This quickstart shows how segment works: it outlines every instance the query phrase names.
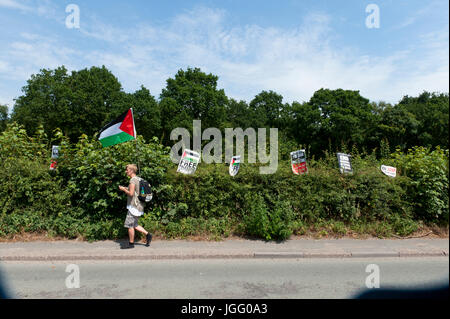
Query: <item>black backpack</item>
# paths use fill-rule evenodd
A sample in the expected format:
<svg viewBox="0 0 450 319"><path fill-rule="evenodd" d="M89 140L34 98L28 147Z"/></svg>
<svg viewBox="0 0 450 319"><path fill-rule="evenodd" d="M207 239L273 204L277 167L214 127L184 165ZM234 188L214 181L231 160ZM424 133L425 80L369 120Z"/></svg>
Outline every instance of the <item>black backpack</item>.
<svg viewBox="0 0 450 319"><path fill-rule="evenodd" d="M150 202L152 200L153 196L152 190L150 184L145 180L141 178L140 177L139 186L138 198L141 202L146 203Z"/></svg>

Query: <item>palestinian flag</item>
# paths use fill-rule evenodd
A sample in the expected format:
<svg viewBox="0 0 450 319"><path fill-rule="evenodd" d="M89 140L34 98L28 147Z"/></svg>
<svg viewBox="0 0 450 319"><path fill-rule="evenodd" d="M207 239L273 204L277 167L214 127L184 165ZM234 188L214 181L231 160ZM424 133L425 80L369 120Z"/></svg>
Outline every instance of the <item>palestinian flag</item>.
<svg viewBox="0 0 450 319"><path fill-rule="evenodd" d="M117 144L131 140L136 139L136 132L134 122L133 112L131 108L122 114L115 120L111 122L104 126L100 132L99 139L103 147L111 146Z"/></svg>

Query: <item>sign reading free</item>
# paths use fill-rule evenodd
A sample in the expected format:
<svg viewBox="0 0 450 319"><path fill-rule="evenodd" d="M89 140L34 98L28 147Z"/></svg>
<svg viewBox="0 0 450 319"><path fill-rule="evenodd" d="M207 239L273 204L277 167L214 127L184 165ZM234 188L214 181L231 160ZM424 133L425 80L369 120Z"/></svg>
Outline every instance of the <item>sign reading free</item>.
<svg viewBox="0 0 450 319"><path fill-rule="evenodd" d="M179 163L178 167L177 172L180 172L184 174L192 174L196 171L200 158L200 154L194 151L186 149L183 153L183 155Z"/></svg>

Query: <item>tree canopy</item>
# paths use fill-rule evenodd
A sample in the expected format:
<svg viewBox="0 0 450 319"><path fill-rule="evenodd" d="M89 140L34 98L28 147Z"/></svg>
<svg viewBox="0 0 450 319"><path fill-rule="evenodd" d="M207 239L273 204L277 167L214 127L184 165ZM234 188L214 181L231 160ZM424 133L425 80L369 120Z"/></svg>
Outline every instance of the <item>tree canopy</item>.
<svg viewBox="0 0 450 319"><path fill-rule="evenodd" d="M1 105L0 103L0 132L2 132L6 127L6 126L8 119L8 106L6 105Z"/></svg>
<svg viewBox="0 0 450 319"><path fill-rule="evenodd" d="M108 70L104 66L100 68L96 67L73 72L69 75L66 68L63 66L53 70L42 69L40 73L32 76L22 90L24 94L17 99L13 110L12 119L24 125L29 133L34 133L39 125L43 125L47 134L51 134L54 129L59 128L63 130L64 134L74 141L82 134L92 135L97 132L108 116L113 113L115 104L121 97L122 87L117 78Z"/></svg>
<svg viewBox="0 0 450 319"><path fill-rule="evenodd" d="M136 129L147 141L156 135L165 145L171 145L170 133L174 128L182 127L192 131L192 120L202 120L202 128L216 127L222 130L227 127L242 128L277 127L287 145L303 145L310 149L311 155L322 156L324 150L338 151L342 146L370 150L379 147L381 141L387 142L393 151L396 146L403 150L416 146L439 146L449 149L449 94L424 92L417 97L404 96L396 105L380 102L371 102L357 91L352 90L320 88L307 102L283 103L283 96L271 90L263 90L248 103L227 97L224 90L218 87L218 76L202 72L199 68L180 69L173 78L168 78L158 100L143 85L133 93L124 92L121 83L105 66L69 72L62 66L52 70L44 69L30 78L22 89L23 94L16 99L11 120L22 124L31 135L42 125L48 135L58 128L72 141L76 141L82 133L91 137L106 124L131 106L134 110ZM7 108L0 105L0 129L4 129L7 119Z"/></svg>
<svg viewBox="0 0 450 319"><path fill-rule="evenodd" d="M399 102L398 107L403 109L413 115L418 124L416 136L415 135L416 141L412 140L414 145L435 146L439 145L448 147L449 143L449 93L434 93L424 92L417 97L412 97L406 96Z"/></svg>

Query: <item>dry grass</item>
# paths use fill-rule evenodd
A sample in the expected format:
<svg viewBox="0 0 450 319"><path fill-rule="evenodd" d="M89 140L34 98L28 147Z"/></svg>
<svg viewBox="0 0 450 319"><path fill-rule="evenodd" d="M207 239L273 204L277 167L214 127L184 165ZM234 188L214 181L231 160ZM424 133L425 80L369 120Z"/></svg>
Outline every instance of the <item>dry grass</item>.
<svg viewBox="0 0 450 319"><path fill-rule="evenodd" d="M364 234L358 233L348 230L345 235L331 232L329 228L319 229L311 228L301 235L292 235L289 240L302 239L335 239L339 238L344 239L368 239L379 238L370 234ZM57 236L55 237L51 236L47 233L20 233L8 238L0 238L0 242L21 242L44 241L62 241L69 240L68 238ZM403 238L422 238L433 239L431 238L442 239L449 238L449 227L429 226L422 226L419 230ZM219 238L216 236L206 234L204 235L193 235L182 238L185 240L194 241L219 241L224 239L229 240L238 239L242 239L244 238L233 234L225 238ZM174 240L172 239L167 239L163 234L153 233L153 240ZM84 237L70 240L85 241ZM388 239L404 239L399 237L391 237ZM145 241L142 237L140 241L144 242Z"/></svg>
<svg viewBox="0 0 450 319"><path fill-rule="evenodd" d="M380 238L371 234L363 234L348 230L345 235L334 233L327 228L323 229L315 230L308 230L306 234L300 235L292 235L289 239L335 239L339 238L344 239L369 239ZM444 239L449 238L449 227L429 226L421 226L417 231L405 237L394 236L384 239L399 239L416 238L439 239Z"/></svg>

